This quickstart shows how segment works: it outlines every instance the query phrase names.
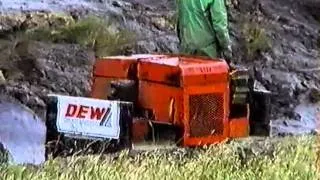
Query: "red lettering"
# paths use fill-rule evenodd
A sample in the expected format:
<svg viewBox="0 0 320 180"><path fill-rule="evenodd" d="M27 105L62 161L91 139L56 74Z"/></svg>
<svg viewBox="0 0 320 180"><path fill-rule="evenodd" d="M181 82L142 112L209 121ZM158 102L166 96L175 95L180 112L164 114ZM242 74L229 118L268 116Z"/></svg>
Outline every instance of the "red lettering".
<svg viewBox="0 0 320 180"><path fill-rule="evenodd" d="M67 110L67 111L65 115L67 117L71 117L75 116L75 114L77 110L77 105L69 104Z"/></svg>
<svg viewBox="0 0 320 180"><path fill-rule="evenodd" d="M90 117L91 119L100 120L105 112L105 108L100 109L102 108L97 108L91 107L91 115Z"/></svg>
<svg viewBox="0 0 320 180"><path fill-rule="evenodd" d="M89 107L87 106L80 105L80 108L78 113L77 118L85 118L86 117L85 114L89 112L88 111Z"/></svg>
<svg viewBox="0 0 320 180"><path fill-rule="evenodd" d="M89 118L93 120L98 120L98 121L102 120L103 121L102 119L107 117L110 113L111 109L109 108L103 108L95 107L80 105L69 104L67 108L67 111L65 115L67 117L75 117L81 119ZM88 113L90 113L88 118Z"/></svg>

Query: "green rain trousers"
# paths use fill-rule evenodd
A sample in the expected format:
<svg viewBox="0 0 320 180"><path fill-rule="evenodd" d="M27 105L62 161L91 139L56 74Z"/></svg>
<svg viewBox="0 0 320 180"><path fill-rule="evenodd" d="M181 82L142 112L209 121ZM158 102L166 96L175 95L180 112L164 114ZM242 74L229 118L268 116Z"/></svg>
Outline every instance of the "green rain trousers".
<svg viewBox="0 0 320 180"><path fill-rule="evenodd" d="M230 43L230 39L228 29L228 25L227 12L224 0L177 0L178 12L178 17L177 30L178 36L180 43L180 53L185 54L197 55L204 56L208 56L212 58L216 58L219 57L222 50L227 48Z"/></svg>

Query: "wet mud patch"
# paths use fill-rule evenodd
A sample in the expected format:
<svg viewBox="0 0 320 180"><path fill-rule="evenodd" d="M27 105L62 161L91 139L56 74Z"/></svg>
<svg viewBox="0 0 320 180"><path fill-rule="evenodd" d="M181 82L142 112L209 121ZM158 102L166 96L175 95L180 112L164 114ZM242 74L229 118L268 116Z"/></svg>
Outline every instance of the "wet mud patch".
<svg viewBox="0 0 320 180"><path fill-rule="evenodd" d="M6 12L27 11L38 11L59 12L63 12L67 10L74 9L83 9L81 10L90 9L98 9L98 5L102 4L97 2L92 2L81 0L55 1L57 0L44 0L46 1L40 0L1 0L0 6L0 10Z"/></svg>
<svg viewBox="0 0 320 180"><path fill-rule="evenodd" d="M296 119L292 119L288 118L278 119L271 121L270 128L270 136L280 136L297 135L312 134L316 134L317 132L317 124L319 120L320 109L320 105L318 104L301 104L296 107L294 111L296 115Z"/></svg>
<svg viewBox="0 0 320 180"><path fill-rule="evenodd" d="M35 114L28 108L20 103L16 101L6 97L1 96L0 99L0 143L2 146L0 150L4 156L8 156L7 159L9 163L18 164L28 164L39 165L45 161L45 146L46 128L44 122Z"/></svg>

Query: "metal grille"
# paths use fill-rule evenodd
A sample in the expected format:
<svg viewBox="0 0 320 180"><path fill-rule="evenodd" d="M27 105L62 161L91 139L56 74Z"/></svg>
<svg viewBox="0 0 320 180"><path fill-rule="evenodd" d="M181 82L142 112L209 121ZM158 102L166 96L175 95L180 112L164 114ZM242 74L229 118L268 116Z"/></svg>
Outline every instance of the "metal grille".
<svg viewBox="0 0 320 180"><path fill-rule="evenodd" d="M223 103L223 94L203 94L201 95L191 95L189 98L189 104L190 112L189 116L190 126L190 137L201 137L211 135L219 135L223 134L223 118L224 114Z"/></svg>

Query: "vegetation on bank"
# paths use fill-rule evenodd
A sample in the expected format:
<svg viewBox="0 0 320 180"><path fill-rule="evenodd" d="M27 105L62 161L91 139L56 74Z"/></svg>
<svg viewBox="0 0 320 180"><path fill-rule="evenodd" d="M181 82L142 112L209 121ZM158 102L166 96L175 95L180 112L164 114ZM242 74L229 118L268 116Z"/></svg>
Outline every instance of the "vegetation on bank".
<svg viewBox="0 0 320 180"><path fill-rule="evenodd" d="M112 158L109 156L89 156L50 160L45 163L43 167L11 166L4 166L0 167L0 177L10 180L11 179L84 179L88 180L107 179L218 179L268 179L272 180L277 179L285 180L298 179L319 179L316 163L317 155L316 138L307 136L295 138L290 137L279 140L272 139L259 141L241 141L208 148L200 150L177 150L168 153L163 151L149 152L132 156L124 152L118 158Z"/></svg>
<svg viewBox="0 0 320 180"><path fill-rule="evenodd" d="M97 56L115 55L125 50L125 48L135 42L135 33L125 30L118 30L112 29L111 22L94 16L90 16L79 20L65 26L58 27L53 29L51 28L42 28L36 29L32 31L27 32L28 37L31 37L31 39L45 41L50 41L56 43L70 43L79 44L92 49L96 52Z"/></svg>
<svg viewBox="0 0 320 180"><path fill-rule="evenodd" d="M52 18L50 19L45 19L52 16L45 16L42 20L36 23L36 25L26 29L21 29L10 33L6 36L9 36L11 40L10 42L15 42L9 46L14 48L18 44L27 44L33 41L38 41L56 43L66 43L77 44L95 51L96 56L105 56L122 54L130 47L136 42L136 35L134 32L124 29L115 28L112 24L112 20L108 20L95 16L90 16L81 18L78 20L68 20L71 19L66 17L63 19L69 19L64 21L58 19L59 23L52 22ZM49 20L53 25L47 25ZM28 24L32 24L31 22Z"/></svg>
<svg viewBox="0 0 320 180"><path fill-rule="evenodd" d="M242 28L242 34L245 40L245 42L246 58L249 60L253 60L257 57L256 56L264 52L266 52L270 50L272 46L272 42L270 38L268 36L264 28L261 27L258 23L254 22L245 22Z"/></svg>

